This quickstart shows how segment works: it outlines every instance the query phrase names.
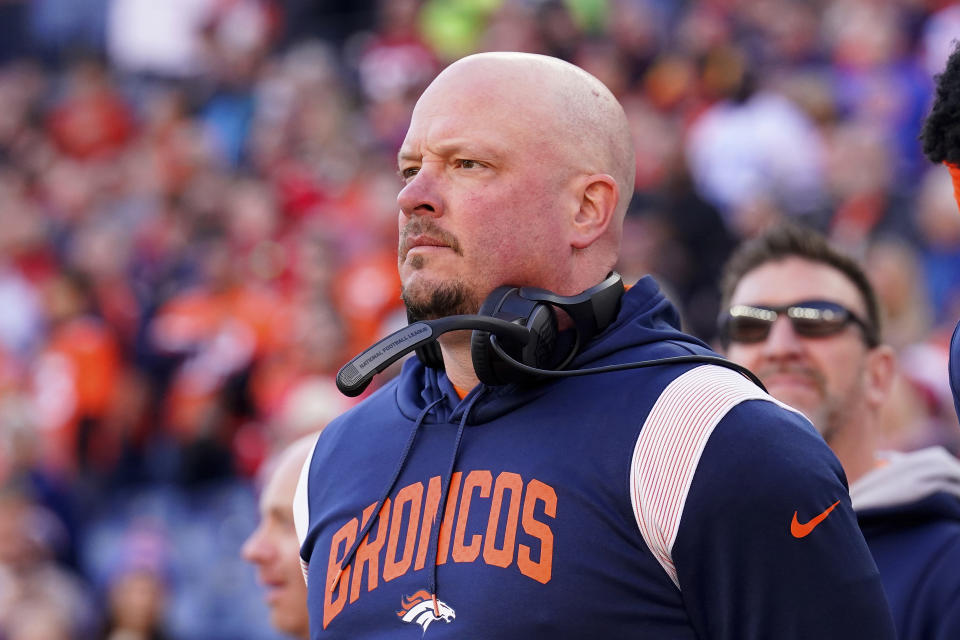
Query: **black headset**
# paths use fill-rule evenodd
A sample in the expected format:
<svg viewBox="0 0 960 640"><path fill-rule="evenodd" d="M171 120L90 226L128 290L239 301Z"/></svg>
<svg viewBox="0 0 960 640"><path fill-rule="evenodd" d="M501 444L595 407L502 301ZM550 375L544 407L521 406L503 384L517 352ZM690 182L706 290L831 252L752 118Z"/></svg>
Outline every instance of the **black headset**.
<svg viewBox="0 0 960 640"><path fill-rule="evenodd" d="M477 378L486 385L525 384L548 377L568 377L660 365L698 362L716 364L738 371L765 390L759 379L747 369L721 357L695 354L582 369L565 369L586 344L610 325L618 314L624 287L621 276L613 271L604 281L574 296L561 296L547 290L531 287L500 286L489 295L476 315L457 315L426 321L416 321L384 338L356 356L341 368L336 377L337 388L345 395L353 397L362 393L375 375L413 350L425 365L440 370L445 367L437 338L448 331L472 329L471 356ZM565 352L556 353L559 331L555 307L565 312L574 323L574 344Z"/></svg>

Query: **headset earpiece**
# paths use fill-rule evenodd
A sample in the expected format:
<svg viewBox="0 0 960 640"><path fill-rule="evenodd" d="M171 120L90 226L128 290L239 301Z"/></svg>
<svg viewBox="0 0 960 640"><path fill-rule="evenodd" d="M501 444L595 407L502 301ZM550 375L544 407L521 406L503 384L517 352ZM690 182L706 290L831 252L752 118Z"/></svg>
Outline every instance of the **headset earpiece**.
<svg viewBox="0 0 960 640"><path fill-rule="evenodd" d="M487 298L481 307L479 315L488 316L523 326L531 333L529 339L525 345L502 335L496 337L498 346L515 360L537 369L549 369L556 365L554 350L558 333L556 314L551 306L522 297L518 288L510 286L503 286L494 290ZM480 381L489 385L500 385L517 382L530 382L538 377L512 366L497 354L491 344L491 331L474 330L471 340L471 354L475 372Z"/></svg>
<svg viewBox="0 0 960 640"><path fill-rule="evenodd" d="M445 369L443 357L441 348L438 342L434 341L416 349L416 355L423 364L427 366L441 371Z"/></svg>
<svg viewBox="0 0 960 640"><path fill-rule="evenodd" d="M619 274L611 273L603 282L575 296L560 296L549 291L530 287L500 286L486 298L477 315L509 322L529 331L529 339L524 344L494 328L497 344L509 357L525 366L543 370L550 370L564 367L587 342L607 327L615 319L624 288ZM471 338L471 356L478 379L487 385L499 385L516 382L530 382L538 377L530 372L522 370L499 356L491 343L491 331L483 329L475 329ZM570 353L555 354L559 330L554 305L562 309L573 319L577 336ZM438 342L430 340L416 349L417 356L426 366L439 370L444 370L442 351Z"/></svg>

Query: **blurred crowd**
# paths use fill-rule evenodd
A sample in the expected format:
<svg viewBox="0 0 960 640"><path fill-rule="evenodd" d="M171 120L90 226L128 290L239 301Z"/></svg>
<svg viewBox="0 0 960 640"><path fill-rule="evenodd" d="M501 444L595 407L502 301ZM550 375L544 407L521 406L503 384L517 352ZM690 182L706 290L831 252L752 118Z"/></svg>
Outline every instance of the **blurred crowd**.
<svg viewBox="0 0 960 640"><path fill-rule="evenodd" d="M939 72L960 33L960 5L934 0L373 0L2 0L0 10L0 634L3 640L78 638L272 638L252 573L238 559L240 544L256 523L254 488L266 457L351 406L332 385L332 375L347 358L406 321L396 273L396 156L413 104L425 84L449 61L476 50L521 50L559 56L587 69L610 87L626 107L638 153L636 191L626 222L621 270L628 282L652 273L681 308L688 331L713 341L720 267L737 242L784 218L814 226L864 261L883 301L886 338L899 352L902 375L887 417L888 447L907 450L937 442L960 452L960 438L946 377L946 342L960 311L960 222L946 170L924 161L917 138Z"/></svg>

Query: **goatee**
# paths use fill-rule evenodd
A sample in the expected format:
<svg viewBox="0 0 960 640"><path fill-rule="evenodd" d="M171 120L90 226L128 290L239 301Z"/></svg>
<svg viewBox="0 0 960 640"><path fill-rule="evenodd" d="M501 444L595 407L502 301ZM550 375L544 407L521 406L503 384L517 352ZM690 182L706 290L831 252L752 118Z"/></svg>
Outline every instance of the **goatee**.
<svg viewBox="0 0 960 640"><path fill-rule="evenodd" d="M454 315L473 314L478 311L479 305L468 293L463 283L455 282L455 283L439 285L426 296L420 296L415 299L407 289L403 289L401 296L403 301L406 306L408 318L410 322L435 319Z"/></svg>

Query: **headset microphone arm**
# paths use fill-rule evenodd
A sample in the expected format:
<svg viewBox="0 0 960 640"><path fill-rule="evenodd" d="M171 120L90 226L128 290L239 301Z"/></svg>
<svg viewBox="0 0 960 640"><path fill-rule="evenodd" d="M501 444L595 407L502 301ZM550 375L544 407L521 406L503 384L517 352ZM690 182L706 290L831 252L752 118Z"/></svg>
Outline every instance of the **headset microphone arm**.
<svg viewBox="0 0 960 640"><path fill-rule="evenodd" d="M432 320L414 322L382 339L352 359L341 368L336 377L336 384L341 393L350 397L354 397L362 393L369 384L373 377L407 354L435 340L442 334L456 330L482 330L514 341L520 344L526 344L530 338L530 331L523 326L504 320L483 315L455 315Z"/></svg>

